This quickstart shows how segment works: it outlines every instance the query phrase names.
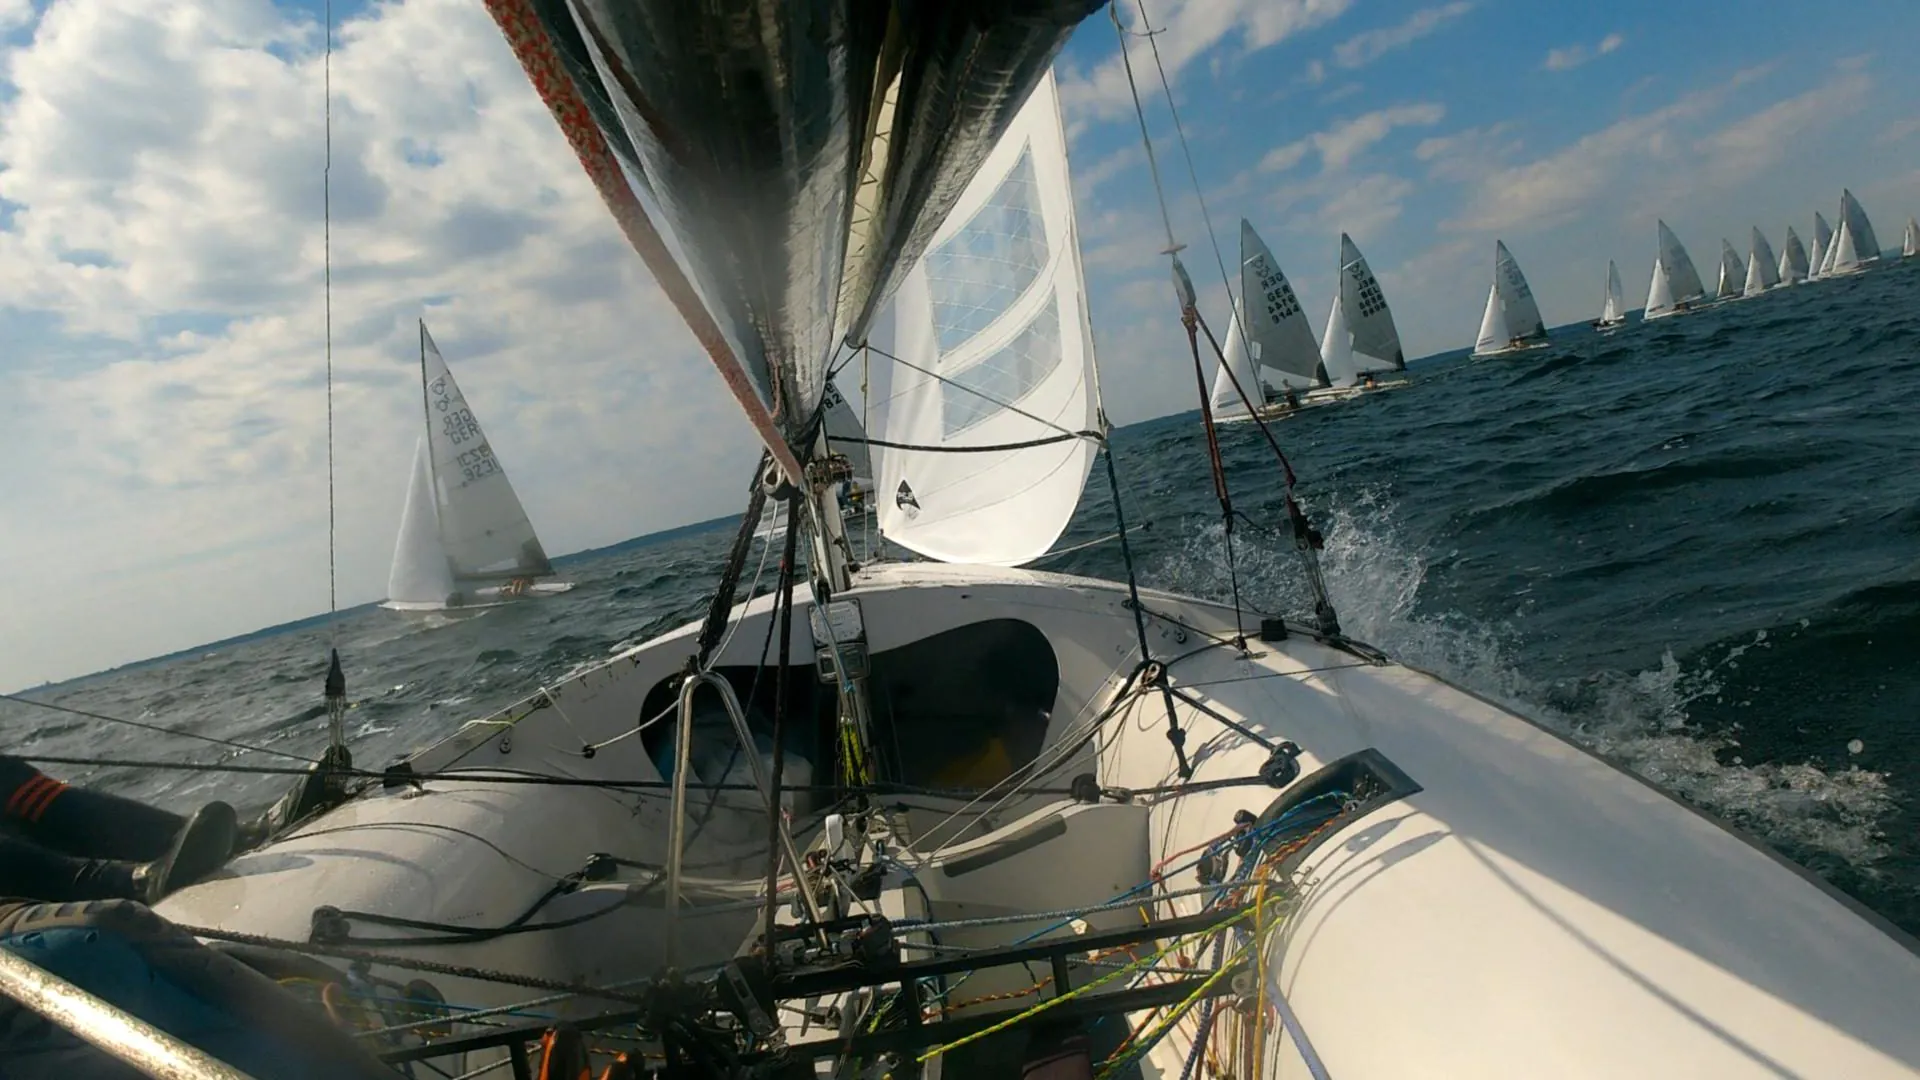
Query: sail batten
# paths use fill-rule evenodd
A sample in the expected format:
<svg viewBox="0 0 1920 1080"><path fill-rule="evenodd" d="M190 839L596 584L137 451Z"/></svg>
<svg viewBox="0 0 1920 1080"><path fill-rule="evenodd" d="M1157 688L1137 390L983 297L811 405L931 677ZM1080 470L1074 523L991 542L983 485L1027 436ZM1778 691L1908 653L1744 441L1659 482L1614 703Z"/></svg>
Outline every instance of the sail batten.
<svg viewBox="0 0 1920 1080"><path fill-rule="evenodd" d="M426 432L441 544L455 581L495 581L551 575L553 568L507 475L423 322L420 326L422 377L425 388Z"/></svg>
<svg viewBox="0 0 1920 1080"><path fill-rule="evenodd" d="M1017 449L970 452L966 448L1022 443L1101 429L1098 390L1073 208L1065 138L1054 80L1048 73L993 148L894 296L895 353L904 361L890 370L890 394L877 421L883 441L921 449L882 448L875 456L877 513L884 537L938 561L986 565L1019 565L1044 555L1066 528L1085 485L1096 447L1089 439L1069 437Z"/></svg>

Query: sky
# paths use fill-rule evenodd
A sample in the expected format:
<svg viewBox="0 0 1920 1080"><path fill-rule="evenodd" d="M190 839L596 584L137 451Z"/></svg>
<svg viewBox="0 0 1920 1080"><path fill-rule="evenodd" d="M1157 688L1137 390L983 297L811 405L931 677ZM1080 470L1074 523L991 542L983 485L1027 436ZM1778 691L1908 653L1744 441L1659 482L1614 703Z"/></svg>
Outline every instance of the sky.
<svg viewBox="0 0 1920 1080"><path fill-rule="evenodd" d="M550 551L568 552L739 510L756 449L710 366L624 242L478 0L336 4L331 96L323 89L320 7L258 0L0 0L0 563L11 576L0 612L0 689L60 679L323 611L382 598L417 429L417 318L425 316ZM1339 233L1350 232L1381 279L1411 358L1471 345L1501 238L1526 270L1550 326L1596 316L1608 259L1618 259L1630 303L1644 296L1660 216L1708 267L1723 236L1744 252L1754 224L1777 246L1852 187L1890 246L1920 203L1920 73L1899 59L1920 36L1920 7L1909 0L1856 0L1842 27L1823 5L1503 0L1150 0L1147 8L1193 160L1190 175L1144 36L1130 39L1177 238L1217 326L1229 312L1201 213L1229 245L1243 216L1260 230L1318 323L1335 297ZM1057 62L1106 408L1120 425L1197 407L1164 258L1164 236L1113 25L1104 11L1083 24ZM331 246L332 410L329 418L323 255ZM331 103L330 221L321 193ZM329 518L328 423L335 449Z"/></svg>

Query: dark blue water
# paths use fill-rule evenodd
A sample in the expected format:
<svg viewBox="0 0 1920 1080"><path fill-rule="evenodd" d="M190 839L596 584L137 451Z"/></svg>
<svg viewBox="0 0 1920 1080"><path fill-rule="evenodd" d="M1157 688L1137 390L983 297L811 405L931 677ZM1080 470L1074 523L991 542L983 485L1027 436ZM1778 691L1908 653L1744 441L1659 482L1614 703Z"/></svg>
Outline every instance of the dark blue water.
<svg viewBox="0 0 1920 1080"><path fill-rule="evenodd" d="M1326 570L1348 632L1536 717L1687 798L1747 826L1912 931L1920 932L1920 664L1920 475L1913 467L1920 386L1920 262L1598 336L1582 328L1559 331L1554 349L1502 361L1442 357L1415 365L1413 386L1287 419L1274 427L1301 477L1301 497L1327 533ZM64 704L313 755L325 740L320 695L326 645L335 636L350 669L352 743L359 761L376 764L700 612L731 533L723 528L582 560L569 567L574 593L427 626L379 610L36 692ZM1145 584L1226 596L1226 547L1195 415L1137 424L1114 436L1126 507ZM1280 477L1257 431L1240 424L1222 430L1236 504L1253 522L1236 530L1234 562L1243 596L1261 609L1300 611L1303 597L1292 548L1258 527L1278 524ZM11 750L218 761L228 750L0 704ZM276 779L92 769L98 781L183 806L217 791L236 802L265 801ZM1104 473L1099 469L1065 545L1114 532ZM1109 578L1123 574L1118 545L1106 544L1043 565Z"/></svg>

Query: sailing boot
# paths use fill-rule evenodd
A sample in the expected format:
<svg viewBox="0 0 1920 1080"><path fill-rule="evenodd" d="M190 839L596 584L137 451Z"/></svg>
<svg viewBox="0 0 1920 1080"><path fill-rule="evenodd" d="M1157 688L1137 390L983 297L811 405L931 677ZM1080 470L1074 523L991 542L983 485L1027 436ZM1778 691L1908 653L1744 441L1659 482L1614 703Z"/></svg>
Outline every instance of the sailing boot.
<svg viewBox="0 0 1920 1080"><path fill-rule="evenodd" d="M0 837L0 893L53 903L128 898L151 905L171 892L205 876L224 862L234 837L235 817L230 805L214 801L189 818L159 858L144 862L122 859L76 857L15 836Z"/></svg>
<svg viewBox="0 0 1920 1080"><path fill-rule="evenodd" d="M350 753L342 746L337 752L332 749L279 799L264 810L238 823L232 853L236 855L257 848L297 824L344 801L347 794L340 780L340 773L352 768Z"/></svg>

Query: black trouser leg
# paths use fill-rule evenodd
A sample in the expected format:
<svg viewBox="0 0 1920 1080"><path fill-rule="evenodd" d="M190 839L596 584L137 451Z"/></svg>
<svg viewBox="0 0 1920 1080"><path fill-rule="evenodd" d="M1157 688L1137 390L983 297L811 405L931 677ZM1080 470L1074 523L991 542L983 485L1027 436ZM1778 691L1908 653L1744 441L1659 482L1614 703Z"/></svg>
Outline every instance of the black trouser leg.
<svg viewBox="0 0 1920 1080"><path fill-rule="evenodd" d="M147 861L164 857L186 823L182 817L135 800L82 788L74 788L47 776L22 759L0 756L0 812L17 832L59 852L95 858Z"/></svg>
<svg viewBox="0 0 1920 1080"><path fill-rule="evenodd" d="M47 902L64 902L119 898L146 900L145 889L136 879L137 864L121 860L87 859L61 853L15 836L0 835L0 896L25 898Z"/></svg>

